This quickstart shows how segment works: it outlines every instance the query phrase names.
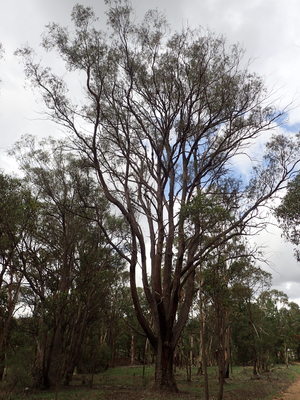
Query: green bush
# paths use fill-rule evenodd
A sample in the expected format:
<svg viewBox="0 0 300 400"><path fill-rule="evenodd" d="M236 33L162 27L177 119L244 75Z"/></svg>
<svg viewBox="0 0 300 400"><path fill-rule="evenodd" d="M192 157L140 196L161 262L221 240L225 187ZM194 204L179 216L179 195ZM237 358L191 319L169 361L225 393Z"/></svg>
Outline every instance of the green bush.
<svg viewBox="0 0 300 400"><path fill-rule="evenodd" d="M105 371L108 367L111 356L111 353L108 345L106 344L96 345L93 341L89 341L88 343L83 346L79 362L77 366L78 372L81 373L96 374Z"/></svg>
<svg viewBox="0 0 300 400"><path fill-rule="evenodd" d="M8 355L7 364L7 375L6 380L8 384L17 387L21 388L27 387L31 387L33 383L32 378L32 359L33 349L29 346L21 346L16 348Z"/></svg>

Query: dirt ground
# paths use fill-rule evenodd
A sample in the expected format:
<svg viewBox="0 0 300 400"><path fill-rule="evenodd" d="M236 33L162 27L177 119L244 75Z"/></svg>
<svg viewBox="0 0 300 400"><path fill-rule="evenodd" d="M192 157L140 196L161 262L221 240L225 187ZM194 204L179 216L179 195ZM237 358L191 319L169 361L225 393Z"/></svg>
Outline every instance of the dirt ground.
<svg viewBox="0 0 300 400"><path fill-rule="evenodd" d="M300 379L299 379L293 383L286 391L273 399L274 400L300 400Z"/></svg>

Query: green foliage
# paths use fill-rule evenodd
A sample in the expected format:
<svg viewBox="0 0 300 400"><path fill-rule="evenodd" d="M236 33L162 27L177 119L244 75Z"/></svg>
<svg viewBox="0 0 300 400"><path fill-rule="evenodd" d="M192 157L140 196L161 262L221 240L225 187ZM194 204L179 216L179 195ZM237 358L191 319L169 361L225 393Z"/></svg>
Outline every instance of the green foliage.
<svg viewBox="0 0 300 400"><path fill-rule="evenodd" d="M109 347L106 343L100 344L97 337L93 337L89 336L81 348L81 352L79 360L77 364L77 368L79 373L96 374L105 371L108 367L111 357L111 352Z"/></svg>
<svg viewBox="0 0 300 400"><path fill-rule="evenodd" d="M297 247L300 243L300 175L297 175L294 180L290 181L287 187L287 191L280 205L276 210L276 215L279 220L284 235L286 239L296 246L295 250L295 254L299 262L300 260L300 253Z"/></svg>
<svg viewBox="0 0 300 400"><path fill-rule="evenodd" d="M10 385L15 386L19 389L26 387L30 387L33 383L32 372L34 361L34 342L31 334L34 327L32 318L27 317L17 319L13 319L11 327L11 333L9 343L9 349L7 352L7 373L6 382Z"/></svg>
<svg viewBox="0 0 300 400"><path fill-rule="evenodd" d="M35 340L34 361L34 374L37 386L49 386L63 380L67 382L71 377L79 356L81 343L85 343L85 336L89 329L95 322L99 322L109 308L113 290L119 285L123 285L127 278L123 275L124 263L110 245L108 241L111 225L116 233L122 230L121 222L113 222L114 217L109 215L108 204L97 187L94 174L87 159L78 157L68 149L65 142L47 138L38 143L33 137L28 136L17 143L13 152L17 158L25 175L24 181L35 196L36 211L31 220L33 228L26 235L26 251L22 253L22 269L28 285L22 292L22 299L31 307L33 327L32 336ZM97 371L107 364L109 356L106 351L97 347L89 367ZM92 353L90 342L86 342L86 348L81 356L86 358L85 353ZM91 335L88 340L96 342ZM105 233L101 230L102 224Z"/></svg>
<svg viewBox="0 0 300 400"><path fill-rule="evenodd" d="M26 189L22 181L2 174L0 174L0 207L1 211L0 220L0 250L1 264L3 265L9 256L13 257L14 251L17 247L23 237L31 231L35 212L37 206L29 190Z"/></svg>
<svg viewBox="0 0 300 400"><path fill-rule="evenodd" d="M217 223L224 221L228 222L231 217L230 212L226 209L224 204L221 200L217 195L213 196L203 193L199 193L193 198L191 202L184 207L182 211L183 215L190 218L191 222L200 222L204 229L210 228Z"/></svg>
<svg viewBox="0 0 300 400"><path fill-rule="evenodd" d="M7 373L6 382L10 385L15 386L18 388L32 387L33 383L32 370L31 370L33 363L33 353L34 355L33 347L23 344L22 345L14 349L14 351L8 354L7 365Z"/></svg>
<svg viewBox="0 0 300 400"><path fill-rule="evenodd" d="M39 344L43 344L50 365L53 357L59 365L71 365L65 375L70 375L76 363L78 344L86 336L84 360L100 342L110 345L114 360L117 346L127 350L130 336L138 328L129 302L124 310L113 297L120 294L122 263L130 265L131 292L137 318L163 365L171 369L160 368L161 386L168 384L174 389L172 365L173 355L193 302L196 269L201 267L203 296L213 312L219 343L215 347L220 355L225 341L223 332L229 332L237 296L251 304L252 316L249 320L259 339L253 341L254 348L261 353L267 348L265 332L270 332L277 317L269 302L257 304L251 298L259 278L265 278L241 253L244 249L235 238L247 233L247 227L260 226L259 210L291 175L296 157L293 153L293 142L279 135L269 143L262 165L254 169L254 178L242 190L231 165L237 154L245 153L259 135L265 133L282 114L268 104L262 80L254 74L240 67L241 49L237 45L228 47L223 38L188 29L170 34L165 18L155 11L149 11L141 22L134 21L130 4L123 0L108 2L108 33L96 29L93 9L76 4L72 13L73 31L55 24L48 25L43 45L45 50L55 50L65 63L66 69L82 82L83 96L73 96L64 77L60 77L34 59L33 51L28 48L18 51L24 60L27 78L40 90L50 118L73 133L73 146L78 150L79 158L66 149L64 144L46 141L37 146L32 139L18 144L19 158L28 182L38 199L39 212L27 262L26 277L31 287ZM144 292L136 288L136 272L141 266ZM97 370L102 354L96 354L91 368ZM96 320L100 327L94 336L90 329Z"/></svg>

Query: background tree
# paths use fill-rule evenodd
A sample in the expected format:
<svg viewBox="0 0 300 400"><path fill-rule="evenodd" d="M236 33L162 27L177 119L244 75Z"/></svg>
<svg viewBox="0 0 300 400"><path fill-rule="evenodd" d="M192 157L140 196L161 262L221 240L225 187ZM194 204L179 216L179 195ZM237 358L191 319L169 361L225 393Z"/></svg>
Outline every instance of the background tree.
<svg viewBox="0 0 300 400"><path fill-rule="evenodd" d="M300 187L300 175L298 174L293 180L289 182L286 193L282 200L280 205L276 208L275 214L278 219L285 238L295 246L294 250L296 258L299 262L300 258L299 243L300 245L300 203L299 199ZM285 360L288 365L288 359L287 348L292 347L297 348L297 334L293 328L298 325L294 322L287 331L285 329L285 338L283 339L285 351ZM290 319L291 313L295 312L296 305L291 304L289 310L283 309L281 312L282 317L287 324ZM291 342L288 347L287 342ZM292 321L296 321L293 317Z"/></svg>
<svg viewBox="0 0 300 400"><path fill-rule="evenodd" d="M0 278L0 380L2 380L4 371L5 359L12 320L18 304L23 277L20 262L20 255L24 248L24 242L32 230L32 224L35 214L35 204L34 200L31 196L30 191L25 188L22 181L0 173Z"/></svg>
<svg viewBox="0 0 300 400"><path fill-rule="evenodd" d="M253 286L257 286L263 282L266 278L267 274L253 264L253 256L242 241L234 239L223 245L214 252L211 253L203 271L203 275L204 283L202 287L205 297L211 306L211 315L214 334L214 352L218 367L219 379L219 388L218 399L222 400L225 379L229 377L229 372L232 353L232 324L235 317L236 305L241 299L237 299L237 294L242 286L244 290L251 291Z"/></svg>
<svg viewBox="0 0 300 400"><path fill-rule="evenodd" d="M297 175L294 180L289 183L287 187L287 191L281 202L280 206L276 210L276 215L279 220L281 228L282 228L284 237L294 245L295 245L295 255L298 261L300 260L300 255L298 247L300 243L300 195L299 197L300 189L300 175Z"/></svg>
<svg viewBox="0 0 300 400"><path fill-rule="evenodd" d="M96 188L95 183L89 168L85 167L84 161L73 156L71 152L67 152L63 143L52 140L45 140L38 144L29 136L15 146L15 152L38 204L38 211L34 230L26 242L26 250L21 254L22 270L31 292L33 318L36 322L36 351L34 373L36 386L47 387L63 382L67 384L71 378L80 354L80 345L84 340L89 324L100 319L101 312L107 305L105 299L109 297L113 282L117 282L123 265L119 258L111 249L98 227L98 222L112 225L113 218L109 218L107 211L107 203Z"/></svg>
<svg viewBox="0 0 300 400"><path fill-rule="evenodd" d="M195 271L210 252L236 235L244 234L259 210L290 175L296 163L295 145L283 137L278 137L269 146L263 164L257 167L248 188L239 184L232 178L238 174L231 164L237 154L244 153L260 135L273 128L278 117L282 116L267 104L267 96L261 79L240 67L241 51L237 46L227 47L223 38L187 29L180 33L170 33L164 17L155 11L149 11L141 23L133 23L131 6L125 2L115 2L108 10L109 35L97 29L93 12L90 8L76 5L72 13L74 28L72 33L57 24L50 24L43 44L45 49L58 51L59 56L65 61L67 69L81 81L84 88L82 103L74 104L75 96L69 95L66 81L35 61L32 51L28 48L18 51L25 61L25 71L32 84L41 90L48 115L72 133L75 144L95 169L100 187L109 202L126 219L130 232L130 251L118 247L111 238L111 244L122 258L130 265L130 288L137 317L156 354L155 385L158 389L177 390L173 372L174 351L187 320L194 295ZM219 196L227 205L226 213L218 215L227 221L231 212L239 207L238 218L231 220L223 231L211 233L201 218L194 218L192 224L187 208L193 202L198 208L200 216L208 201L217 202ZM151 314L150 320L141 307L136 277L138 266L141 267L144 294Z"/></svg>

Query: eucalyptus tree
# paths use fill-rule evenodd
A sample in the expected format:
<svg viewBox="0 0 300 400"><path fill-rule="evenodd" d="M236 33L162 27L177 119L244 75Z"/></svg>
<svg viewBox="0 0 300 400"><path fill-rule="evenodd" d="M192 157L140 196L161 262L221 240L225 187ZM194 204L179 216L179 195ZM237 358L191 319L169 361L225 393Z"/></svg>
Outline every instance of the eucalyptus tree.
<svg viewBox="0 0 300 400"><path fill-rule="evenodd" d="M262 372L269 371L270 365L276 361L278 361L278 355L284 351L284 343L282 343L282 335L284 330L288 328L282 318L283 311L279 309L282 307L286 307L288 303L288 299L285 293L272 289L274 290L267 290L261 293L254 306L254 315L256 315L256 321L253 321L256 326L255 332L253 332L256 337L255 343L256 347L256 355L257 355L255 368L258 374ZM286 336L286 341L289 339Z"/></svg>
<svg viewBox="0 0 300 400"><path fill-rule="evenodd" d="M253 363L253 374L256 376L263 372L269 371L270 366L277 362L284 362L288 365L289 352L297 356L298 337L296 332L299 327L299 306L293 303L289 303L287 295L280 291L270 289L265 286L259 295L254 296L247 288L239 287L237 293L239 300L235 305L235 315L233 321L233 343L235 350L235 359L237 363L244 364Z"/></svg>
<svg viewBox="0 0 300 400"><path fill-rule="evenodd" d="M234 238L221 246L211 253L202 270L202 283L199 295L203 299L210 305L210 316L214 334L214 353L216 357L218 368L219 391L217 396L218 400L222 400L224 387L225 379L229 377L229 371L232 352L232 331L233 321L237 318L239 303L245 301L245 294L253 297L255 292L261 286L265 287L269 283L270 275L258 267L254 263L257 250L253 253L245 243L239 238ZM208 384L206 384L205 398L209 400L208 388ZM205 332L201 332L202 338ZM201 353L205 356L205 350ZM205 359L203 365L206 365ZM207 373L205 377L207 380Z"/></svg>
<svg viewBox="0 0 300 400"><path fill-rule="evenodd" d="M278 311L277 318L278 319L277 326L277 344L278 354L280 354L280 361L285 363L286 367L288 367L290 363L290 360L294 360L298 358L297 350L299 346L299 340L297 336L299 331L300 311L299 305L295 303L286 301L289 299L286 300L281 306Z"/></svg>
<svg viewBox="0 0 300 400"><path fill-rule="evenodd" d="M24 173L27 183L36 197L38 208L34 231L26 243L26 250L21 254L22 270L31 291L33 317L36 321L36 354L33 372L36 386L47 387L61 382L69 383L80 354L80 348L90 324L101 317L101 312L107 305L106 299L109 295L113 281L119 279L118 274L122 271L123 265L119 258L111 249L98 226L98 223L110 225L118 221L107 214L107 202L102 196L95 184L91 171L85 160L76 158L63 142L47 139L37 143L33 137L27 136L17 143L13 152L16 156Z"/></svg>
<svg viewBox="0 0 300 400"><path fill-rule="evenodd" d="M293 180L289 182L286 193L282 199L281 204L276 208L275 214L278 219L281 229L282 229L284 238L294 245L294 253L297 261L300 261L300 252L299 248L300 240L300 195L300 175L298 174ZM287 341L293 342L290 334L287 334L284 339L285 356L285 360L288 360L287 347ZM295 306L292 306L290 311L288 310L282 310L282 317L289 319L289 315L291 311L295 310ZM296 336L295 331L294 333L294 339ZM293 332L293 329L289 330Z"/></svg>
<svg viewBox="0 0 300 400"><path fill-rule="evenodd" d="M282 227L284 237L295 246L295 255L298 261L300 260L299 243L300 245L300 202L299 198L300 188L300 175L298 175L288 184L286 193L283 198L281 203L276 210L276 215L280 223L281 229Z"/></svg>
<svg viewBox="0 0 300 400"><path fill-rule="evenodd" d="M24 248L24 241L28 236L32 230L32 223L35 213L35 203L30 193L24 186L22 181L0 173L0 273L0 381L3 377L6 349L9 343L9 336L11 323L19 301L23 275L20 266L20 255Z"/></svg>
<svg viewBox="0 0 300 400"><path fill-rule="evenodd" d="M100 30L92 8L76 5L72 11L73 31L55 24L50 24L42 45L49 51L56 51L70 73L70 78L60 77L49 68L36 61L33 51L26 47L17 52L23 57L27 77L42 93L47 115L70 132L79 151L86 156L96 172L99 185L108 201L125 219L129 227L130 247L120 248L113 239L111 244L122 258L129 264L131 293L137 317L156 354L155 386L159 389L177 390L173 372L174 351L187 320L194 295L194 279L196 269L210 252L233 237L245 233L259 213L259 209L280 187L289 176L296 163L295 145L283 137L275 138L269 146L262 165L257 166L249 186L236 183L232 177L239 175L234 163L235 156L241 153L251 153L251 146L260 136L274 128L277 120L282 114L268 104L268 97L261 79L241 66L242 52L238 46L227 46L223 38L198 30L185 29L181 32L170 32L165 18L156 11L148 11L141 23L133 21L133 10L127 2L117 1L109 4L107 33ZM238 218L232 219L223 230L211 234L207 228L207 223L213 224L213 216L207 221L201 219L201 213L210 201L211 196L226 198L227 211L216 216L221 221L227 219L231 211L239 207ZM149 320L142 309L137 288L137 275L141 272L144 293L152 316ZM67 84L73 78L81 83L82 97ZM198 210L199 218L190 218L189 207L191 203Z"/></svg>

